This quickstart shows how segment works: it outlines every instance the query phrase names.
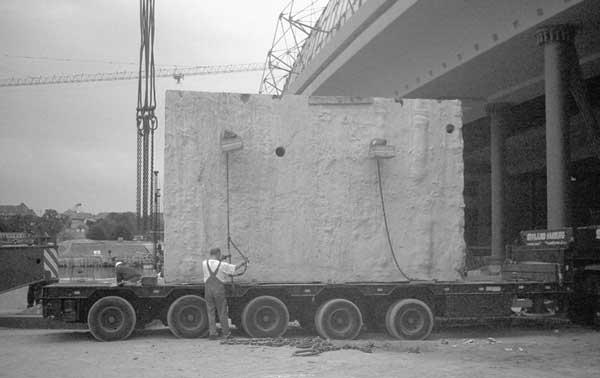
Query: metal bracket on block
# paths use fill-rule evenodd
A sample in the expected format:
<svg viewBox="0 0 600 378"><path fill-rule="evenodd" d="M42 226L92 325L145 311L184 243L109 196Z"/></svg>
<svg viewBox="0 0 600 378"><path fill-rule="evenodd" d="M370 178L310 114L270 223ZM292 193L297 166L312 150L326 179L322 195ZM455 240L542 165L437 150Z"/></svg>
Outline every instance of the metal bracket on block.
<svg viewBox="0 0 600 378"><path fill-rule="evenodd" d="M229 152L239 150L243 148L243 144L242 140L238 135L231 131L225 130L223 133L221 140L221 148L223 152Z"/></svg>
<svg viewBox="0 0 600 378"><path fill-rule="evenodd" d="M369 145L369 157L376 159L388 159L392 158L396 156L396 152L395 147L387 144L387 140L382 138L374 138Z"/></svg>

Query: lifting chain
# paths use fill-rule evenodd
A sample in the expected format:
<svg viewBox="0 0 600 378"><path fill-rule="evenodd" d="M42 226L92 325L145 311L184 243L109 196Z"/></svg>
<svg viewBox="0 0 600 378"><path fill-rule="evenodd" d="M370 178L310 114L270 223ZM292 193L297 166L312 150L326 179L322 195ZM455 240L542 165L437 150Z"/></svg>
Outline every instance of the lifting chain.
<svg viewBox="0 0 600 378"><path fill-rule="evenodd" d="M291 355L298 357L315 356L328 351L345 350L358 350L367 353L372 353L375 347L373 343L369 343L362 345L347 344L341 345L336 345L329 341L319 337L293 338L287 338L280 337L276 338L254 338L250 339L240 338L233 338L222 340L220 344L229 345L243 345L262 346L275 347L290 346L298 349Z"/></svg>
<svg viewBox="0 0 600 378"><path fill-rule="evenodd" d="M159 125L155 114L156 104L155 75L154 50L155 20L154 12L155 0L140 0L140 40L138 82L138 98L136 112L137 140L137 175L136 208L138 227L138 232L145 234L149 231L149 217L153 217L153 207L152 200L154 185L152 178L154 166L154 133Z"/></svg>

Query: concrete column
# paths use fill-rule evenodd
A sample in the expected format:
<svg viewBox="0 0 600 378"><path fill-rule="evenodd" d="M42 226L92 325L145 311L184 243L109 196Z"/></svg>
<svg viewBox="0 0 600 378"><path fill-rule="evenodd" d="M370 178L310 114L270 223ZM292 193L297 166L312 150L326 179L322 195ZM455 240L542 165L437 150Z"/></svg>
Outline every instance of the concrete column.
<svg viewBox="0 0 600 378"><path fill-rule="evenodd" d="M537 31L536 36L539 45L544 47L545 110L546 118L546 155L547 177L547 227L550 229L570 226L569 185L569 174L568 169L570 160L569 141L569 122L566 105L569 88L570 61L569 56L573 48L573 42L576 31L573 25L556 25L542 28Z"/></svg>
<svg viewBox="0 0 600 378"><path fill-rule="evenodd" d="M504 249L504 178L505 166L504 162L505 140L506 131L510 113L511 104L507 103L490 103L486 105L486 111L490 118L490 151L491 173L491 257L488 261L489 269L490 273L496 274L500 272L501 265L505 258Z"/></svg>

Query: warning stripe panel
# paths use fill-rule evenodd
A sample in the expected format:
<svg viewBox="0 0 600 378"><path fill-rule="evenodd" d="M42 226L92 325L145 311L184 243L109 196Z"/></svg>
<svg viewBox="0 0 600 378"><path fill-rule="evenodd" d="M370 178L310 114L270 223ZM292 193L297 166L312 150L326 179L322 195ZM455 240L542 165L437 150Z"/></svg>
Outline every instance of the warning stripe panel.
<svg viewBox="0 0 600 378"><path fill-rule="evenodd" d="M58 253L56 249L52 248L47 248L43 250L46 252L47 252L49 257L57 264L58 264Z"/></svg>
<svg viewBox="0 0 600 378"><path fill-rule="evenodd" d="M50 272L52 278L56 278L51 267L45 262L44 263L44 270L48 272Z"/></svg>
<svg viewBox="0 0 600 378"><path fill-rule="evenodd" d="M45 249L44 252L44 259L47 260L48 264L49 264L57 269L58 269L58 260L52 252L52 250L49 250Z"/></svg>
<svg viewBox="0 0 600 378"><path fill-rule="evenodd" d="M57 251L54 249L44 249L44 266L45 270L49 271L53 278L59 278L58 260Z"/></svg>

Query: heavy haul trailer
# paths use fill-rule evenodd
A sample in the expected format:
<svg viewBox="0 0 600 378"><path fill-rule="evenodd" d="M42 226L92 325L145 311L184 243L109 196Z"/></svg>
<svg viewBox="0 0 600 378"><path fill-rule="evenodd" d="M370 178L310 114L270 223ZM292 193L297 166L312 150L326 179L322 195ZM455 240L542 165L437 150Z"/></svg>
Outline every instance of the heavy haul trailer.
<svg viewBox="0 0 600 378"><path fill-rule="evenodd" d="M284 334L290 320L297 320L302 327L313 329L322 337L336 339L354 339L364 327L371 330L386 329L394 338L415 340L428 338L437 320L492 319L515 317L514 308L519 306L552 303L554 309L567 302L569 292L566 287L554 282L503 282L459 283L454 282L366 283L328 284L317 283L295 284L281 283L264 283L227 285L227 293L231 322L244 330L250 337L277 337ZM206 336L208 328L203 285L132 286L126 287L87 285L54 284L44 287L44 317L70 322L87 323L93 335L102 342L128 338L133 331L154 319L160 319L178 337L192 338ZM542 316L552 310L545 306Z"/></svg>
<svg viewBox="0 0 600 378"><path fill-rule="evenodd" d="M246 273L227 286L230 320L252 337L281 336L291 319L327 338L354 339L365 325L369 329L386 328L394 338L425 339L438 319L507 318L521 307L523 314L546 316L566 310L572 288L569 258L547 262L552 253L522 253L515 247L515 263L508 265L504 276L489 277L489 282L470 282L461 275L465 262L463 176L463 152L461 108L459 101L414 100L289 96L276 97L244 94L168 91L166 97L164 209L165 223L165 286L154 285L134 287L48 285L44 290L44 316L75 322L87 322L94 336L102 341L127 338L136 327L160 318L179 337L198 337L207 333L201 263L210 247L221 246L237 259L238 246L251 259Z"/></svg>
<svg viewBox="0 0 600 378"><path fill-rule="evenodd" d="M503 267L502 282L443 282L425 281L403 282L358 282L339 284L313 283L238 283L226 285L231 323L241 327L250 337L276 337L284 334L290 321L297 320L303 328L313 329L324 338L353 339L364 329L375 330L385 329L392 337L411 340L428 338L436 322L458 320L464 321L509 319L526 316L530 317L567 316L573 320L600 325L600 226L574 229L525 231L521 236L522 242L510 248L507 262ZM108 341L128 338L134 330L155 319L160 319L178 337L192 338L206 336L208 328L203 284L149 285L120 287L110 283L96 284L58 283L43 288L44 317L70 322L87 323L93 335L99 340Z"/></svg>

